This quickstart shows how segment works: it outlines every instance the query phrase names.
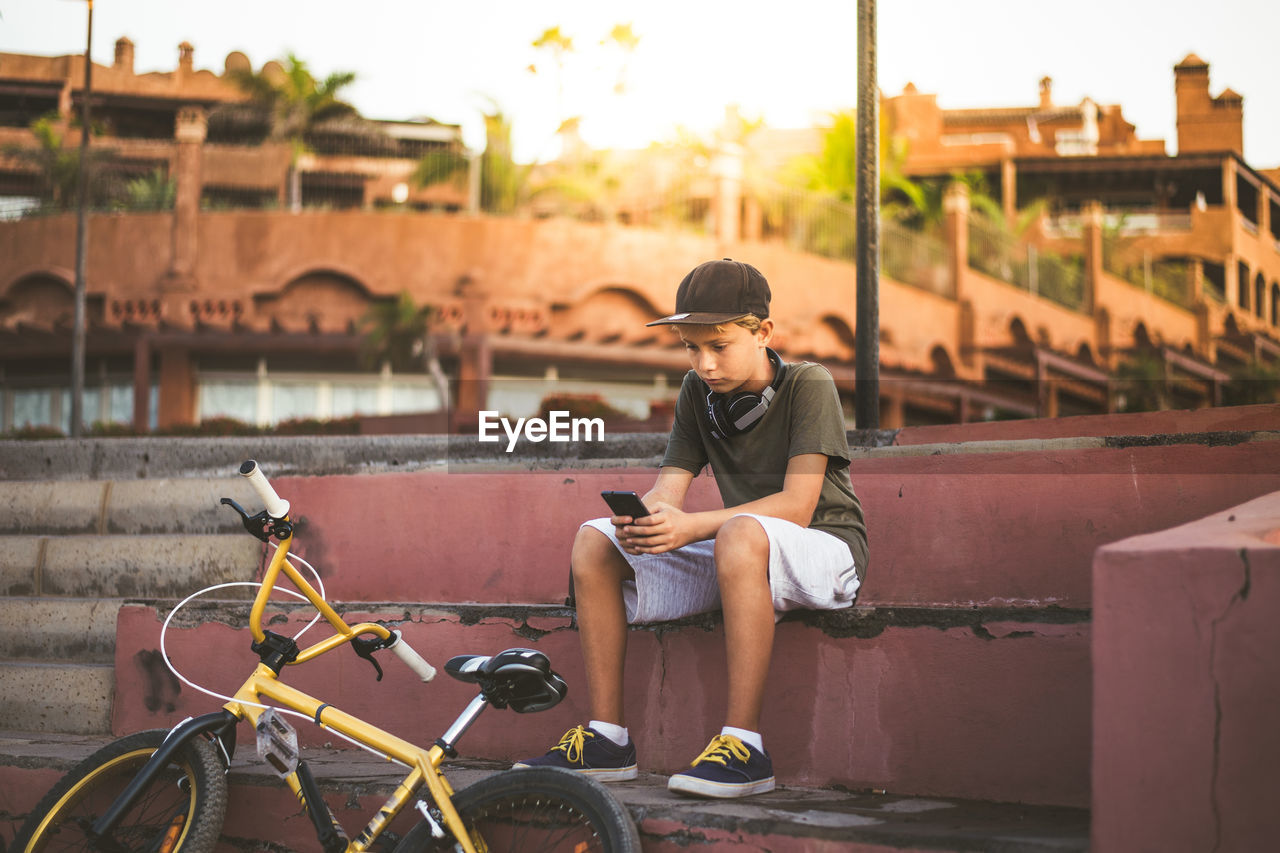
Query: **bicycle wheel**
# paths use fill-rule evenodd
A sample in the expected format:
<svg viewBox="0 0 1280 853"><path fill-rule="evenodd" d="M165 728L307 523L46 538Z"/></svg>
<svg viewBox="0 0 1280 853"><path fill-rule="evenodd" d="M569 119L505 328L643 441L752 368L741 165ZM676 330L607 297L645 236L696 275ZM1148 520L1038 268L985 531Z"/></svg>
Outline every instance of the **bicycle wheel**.
<svg viewBox="0 0 1280 853"><path fill-rule="evenodd" d="M639 834L628 812L600 783L568 770L543 767L502 772L486 778L454 794L453 803L469 829L474 846L482 853L517 851L524 853L561 852L640 853ZM416 825L397 846L394 853L417 853L437 849L428 824L424 821Z"/></svg>
<svg viewBox="0 0 1280 853"><path fill-rule="evenodd" d="M224 769L209 741L197 736L181 749L121 820L107 844L94 844L85 833L95 819L104 812L163 742L166 730L150 730L124 737L101 748L67 773L35 807L10 847L12 853L50 853L93 850L146 851L153 853L210 853L219 837L228 801Z"/></svg>

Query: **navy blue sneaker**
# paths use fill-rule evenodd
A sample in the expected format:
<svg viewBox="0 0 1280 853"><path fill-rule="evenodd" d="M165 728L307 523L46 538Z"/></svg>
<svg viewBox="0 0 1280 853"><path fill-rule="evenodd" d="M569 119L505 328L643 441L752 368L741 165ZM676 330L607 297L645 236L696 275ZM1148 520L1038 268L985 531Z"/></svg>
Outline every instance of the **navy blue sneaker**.
<svg viewBox="0 0 1280 853"><path fill-rule="evenodd" d="M591 728L579 725L567 732L556 746L542 756L518 762L512 768L541 767L558 767L582 773L600 782L633 780L637 777L636 749L633 742L629 740L626 746L619 746L610 739Z"/></svg>
<svg viewBox="0 0 1280 853"><path fill-rule="evenodd" d="M714 737L706 749L693 762L688 770L670 777L667 788L674 792L706 797L723 798L743 797L773 790L775 786L771 760L768 755L734 736L721 734Z"/></svg>

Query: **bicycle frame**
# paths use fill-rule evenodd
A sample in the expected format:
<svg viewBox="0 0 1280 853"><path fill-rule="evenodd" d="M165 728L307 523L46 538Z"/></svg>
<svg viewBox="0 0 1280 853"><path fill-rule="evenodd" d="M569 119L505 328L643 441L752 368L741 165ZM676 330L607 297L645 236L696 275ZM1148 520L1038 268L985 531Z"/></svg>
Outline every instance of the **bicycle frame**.
<svg viewBox="0 0 1280 853"><path fill-rule="evenodd" d="M171 755L191 738L209 734L221 742L229 731L233 749L235 724L245 719L256 727L268 704L296 711L378 753L409 767L410 771L362 831L345 846L346 853L364 853L398 814L412 801L425 786L447 830L467 853L477 852L452 801L454 790L440 769L446 756L454 754L453 745L489 704L483 693L475 698L436 743L425 750L279 681L278 676L282 665L302 664L369 633L385 641L393 635L383 624L364 622L350 626L286 559L293 535L286 515L276 521L284 523L284 535L266 571L250 612L250 627L256 651L273 636L262 629L262 618L271 594L283 573L336 631L335 635L289 655L269 657L269 650L260 652L261 662L221 711L180 723L112 805L92 826L89 834L104 841L147 784L163 768ZM316 790L302 761L297 768L284 776L287 785L306 807L320 835L322 820L333 821L326 804L313 802ZM223 754L229 764L230 753L223 744ZM436 824L436 820L424 811L424 817Z"/></svg>

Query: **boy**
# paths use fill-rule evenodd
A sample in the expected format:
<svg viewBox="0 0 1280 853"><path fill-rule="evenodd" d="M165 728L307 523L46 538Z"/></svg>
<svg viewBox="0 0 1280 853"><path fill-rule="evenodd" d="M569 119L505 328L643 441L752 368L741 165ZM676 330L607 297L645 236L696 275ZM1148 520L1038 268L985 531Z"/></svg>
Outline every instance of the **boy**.
<svg viewBox="0 0 1280 853"><path fill-rule="evenodd" d="M758 730L777 614L795 608L835 609L851 606L867 564L865 524L848 476L849 448L836 386L827 370L813 363L786 364L768 347L775 327L769 316L770 291L764 276L751 265L726 259L702 263L687 275L677 290L676 313L646 325L674 325L692 361L677 401L675 419L656 484L642 499L652 514L642 517L617 516L585 522L574 541L571 562L592 719L568 732L547 754L515 765L565 767L607 782L636 778L636 752L624 723L623 670L628 624L664 621L722 608L729 670L725 727L687 769L669 779L668 789L679 793L713 797L741 797L774 789L773 767ZM726 509L686 513L682 508L691 480L710 463Z"/></svg>

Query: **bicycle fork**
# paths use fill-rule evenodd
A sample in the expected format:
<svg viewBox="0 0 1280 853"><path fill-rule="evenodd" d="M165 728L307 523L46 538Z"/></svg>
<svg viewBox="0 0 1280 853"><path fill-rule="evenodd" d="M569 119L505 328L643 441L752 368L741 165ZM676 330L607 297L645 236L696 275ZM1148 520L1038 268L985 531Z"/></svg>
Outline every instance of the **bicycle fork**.
<svg viewBox="0 0 1280 853"><path fill-rule="evenodd" d="M194 737L209 734L214 736L219 745L224 766L229 767L231 753L234 749L235 726L239 718L225 710L188 719L171 730L161 745L106 811L89 828L87 833L96 844L106 849L112 849L111 835L124 815L135 803L141 794L155 779L174 755ZM229 739L231 745L229 749L223 739Z"/></svg>

